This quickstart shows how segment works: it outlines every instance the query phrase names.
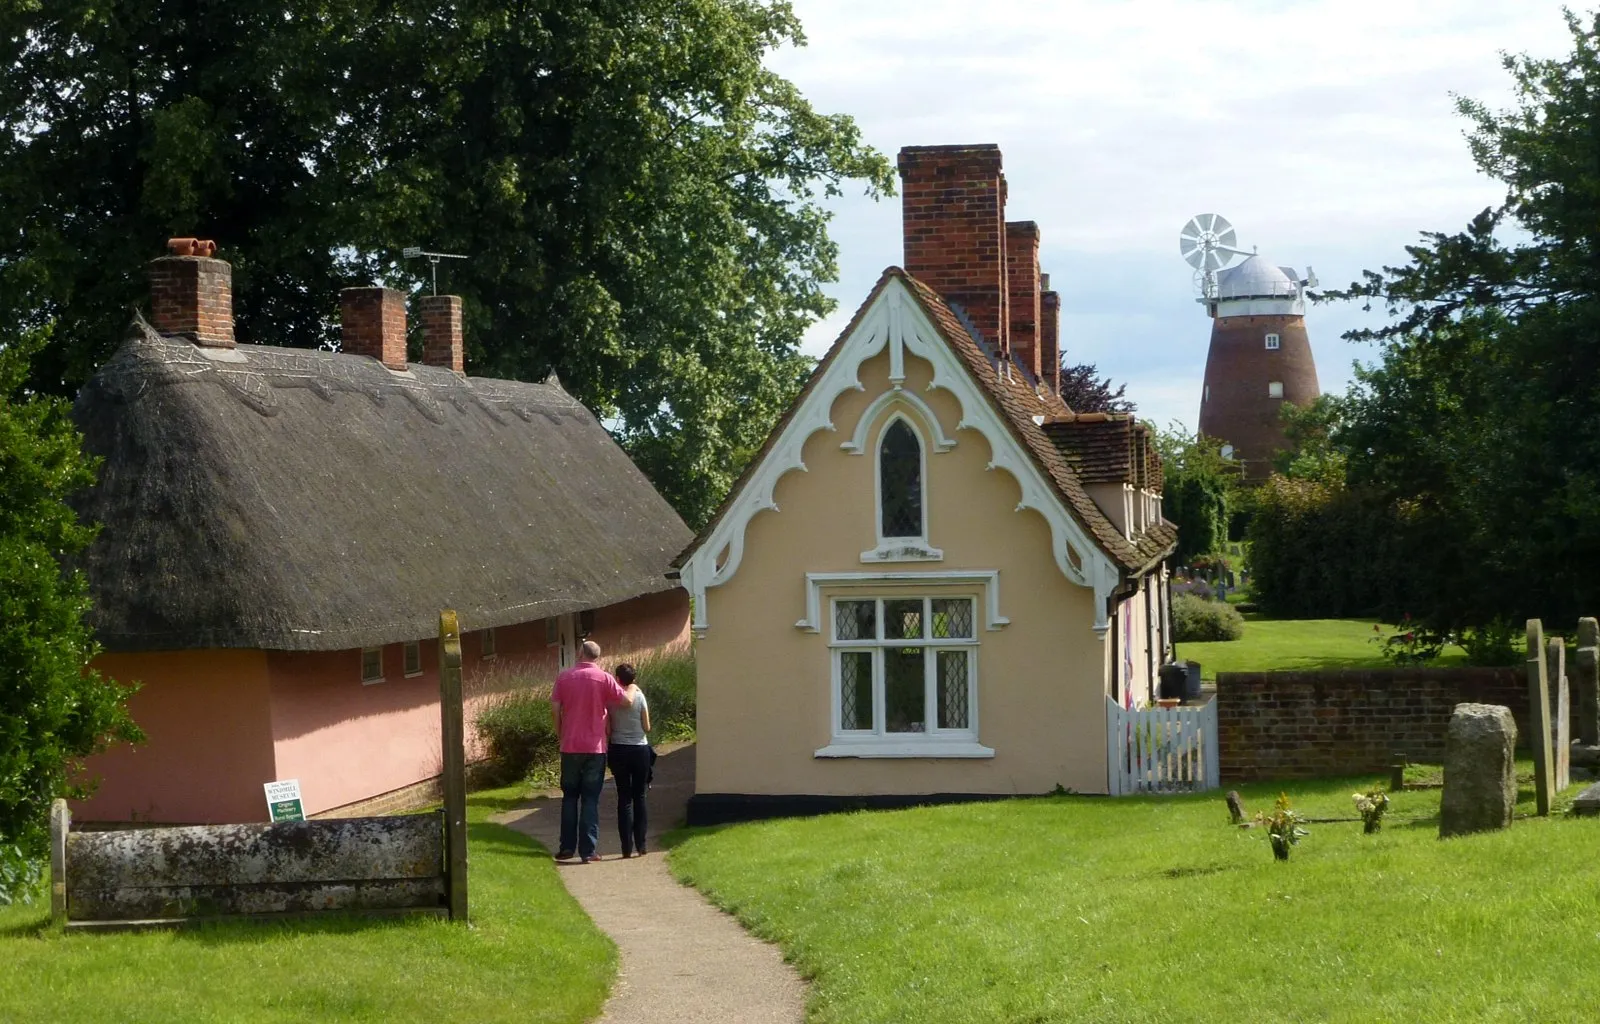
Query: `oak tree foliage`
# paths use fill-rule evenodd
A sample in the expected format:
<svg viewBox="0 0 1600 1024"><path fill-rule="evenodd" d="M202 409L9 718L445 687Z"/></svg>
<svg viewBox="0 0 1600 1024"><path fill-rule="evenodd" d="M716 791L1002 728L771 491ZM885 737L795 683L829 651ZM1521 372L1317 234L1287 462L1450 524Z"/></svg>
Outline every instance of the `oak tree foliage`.
<svg viewBox="0 0 1600 1024"><path fill-rule="evenodd" d="M440 288L465 298L469 373L542 381L550 371L600 417L691 526L703 522L811 368L797 348L805 327L832 308L819 285L837 275L822 199L854 186L877 196L892 191L892 169L847 116L821 113L762 60L775 49L805 41L797 17L783 0L208 0L0 0L0 195L0 332L54 324L53 341L35 363L35 387L70 394L119 342L131 308L144 302L143 265L171 234L214 238L232 264L239 340L308 347L335 341L339 288L380 282L422 291L427 265L399 258L410 244L471 257L441 266Z"/></svg>

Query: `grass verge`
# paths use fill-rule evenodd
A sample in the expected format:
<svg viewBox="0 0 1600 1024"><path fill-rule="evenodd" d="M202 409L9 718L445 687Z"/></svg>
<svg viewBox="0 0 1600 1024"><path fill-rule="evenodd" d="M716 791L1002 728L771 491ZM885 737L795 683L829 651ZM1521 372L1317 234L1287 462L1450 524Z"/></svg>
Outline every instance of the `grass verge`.
<svg viewBox="0 0 1600 1024"><path fill-rule="evenodd" d="M1221 794L1172 798L1057 797L771 822L684 833L670 854L672 870L782 949L813 982L809 1019L820 1024L895 1022L1215 1021L1590 1020L1600 995L1600 975L1577 967L1599 946L1600 864L1593 856L1600 820L1560 818L1518 820L1510 830L1442 842L1436 839L1438 791L1396 793L1384 831L1364 837L1359 822L1316 824L1288 862L1274 862L1261 831L1229 827ZM1350 794L1371 778L1291 784L1295 807L1312 818L1355 817ZM1251 811L1269 808L1278 786L1243 788Z"/></svg>
<svg viewBox="0 0 1600 1024"><path fill-rule="evenodd" d="M1177 659L1201 662L1203 679L1214 680L1218 672L1267 671L1394 667L1383 658L1381 645L1373 643L1375 619L1272 620L1247 613L1243 637L1237 641L1187 642L1177 644ZM1466 665L1466 652L1452 644L1428 668Z"/></svg>
<svg viewBox="0 0 1600 1024"><path fill-rule="evenodd" d="M229 1022L462 1020L578 1024L597 1015L616 971L616 951L571 898L557 877L548 852L530 839L486 819L517 804L523 787L510 787L469 796L470 929L429 918L371 919L349 916L280 924L225 923L178 930L98 935L61 934L47 927L48 906L0 908L0 1021Z"/></svg>

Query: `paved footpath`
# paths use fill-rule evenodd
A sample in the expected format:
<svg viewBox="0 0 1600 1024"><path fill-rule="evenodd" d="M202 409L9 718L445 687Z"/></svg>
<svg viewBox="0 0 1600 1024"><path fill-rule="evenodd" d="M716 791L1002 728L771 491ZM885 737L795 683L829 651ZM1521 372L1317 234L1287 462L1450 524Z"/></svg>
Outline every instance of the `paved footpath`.
<svg viewBox="0 0 1600 1024"><path fill-rule="evenodd" d="M620 855L614 785L608 780L601 804L600 861L584 865L576 861L556 864L564 884L593 920L619 946L620 975L599 1024L690 1024L695 1021L734 1024L802 1024L807 986L774 946L759 941L694 890L672 879L657 837L681 823L688 798L693 792L695 747L661 748L649 797L649 854L624 860ZM554 852L559 834L559 796L537 798L528 806L497 816L495 820L528 834Z"/></svg>

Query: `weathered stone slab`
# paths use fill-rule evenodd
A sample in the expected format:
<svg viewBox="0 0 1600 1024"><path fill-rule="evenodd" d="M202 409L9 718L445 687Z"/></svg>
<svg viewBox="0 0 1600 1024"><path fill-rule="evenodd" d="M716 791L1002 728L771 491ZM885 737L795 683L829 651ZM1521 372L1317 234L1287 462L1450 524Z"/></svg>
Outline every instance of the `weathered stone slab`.
<svg viewBox="0 0 1600 1024"><path fill-rule="evenodd" d="M1600 815L1600 782L1596 782L1585 788L1575 800L1572 809L1574 814L1580 816L1589 816Z"/></svg>
<svg viewBox="0 0 1600 1024"><path fill-rule="evenodd" d="M1594 618L1581 618L1579 622L1577 645L1574 658L1574 699L1577 721L1576 730L1580 743L1587 747L1600 747L1600 621Z"/></svg>
<svg viewBox="0 0 1600 1024"><path fill-rule="evenodd" d="M1529 740L1534 766L1537 813L1542 816L1549 815L1554 787L1554 760L1551 745L1550 707L1545 645L1542 623L1539 619L1528 619L1526 629L1526 669L1529 692Z"/></svg>
<svg viewBox="0 0 1600 1024"><path fill-rule="evenodd" d="M1441 801L1440 838L1507 827L1512 819L1516 795L1513 753L1516 729L1510 710L1504 706L1464 703L1454 709L1448 728L1444 766L1444 787Z"/></svg>
<svg viewBox="0 0 1600 1024"><path fill-rule="evenodd" d="M1571 734L1570 721L1570 697L1564 640L1558 636L1547 640L1546 656L1550 691L1550 716L1552 735L1552 779L1554 792L1561 793L1570 783Z"/></svg>
<svg viewBox="0 0 1600 1024"><path fill-rule="evenodd" d="M425 815L146 829L70 834L67 840L69 905L78 890L306 883L328 881L352 882L436 877L442 874L443 840L439 815Z"/></svg>

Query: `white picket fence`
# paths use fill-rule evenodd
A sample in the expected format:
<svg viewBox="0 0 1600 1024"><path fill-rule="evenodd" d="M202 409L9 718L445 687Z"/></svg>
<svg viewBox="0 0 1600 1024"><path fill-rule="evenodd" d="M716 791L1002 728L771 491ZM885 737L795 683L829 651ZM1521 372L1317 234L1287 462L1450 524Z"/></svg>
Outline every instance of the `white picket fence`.
<svg viewBox="0 0 1600 1024"><path fill-rule="evenodd" d="M1109 794L1196 792L1219 788L1218 723L1215 700L1198 707L1126 709L1108 698L1107 707Z"/></svg>

